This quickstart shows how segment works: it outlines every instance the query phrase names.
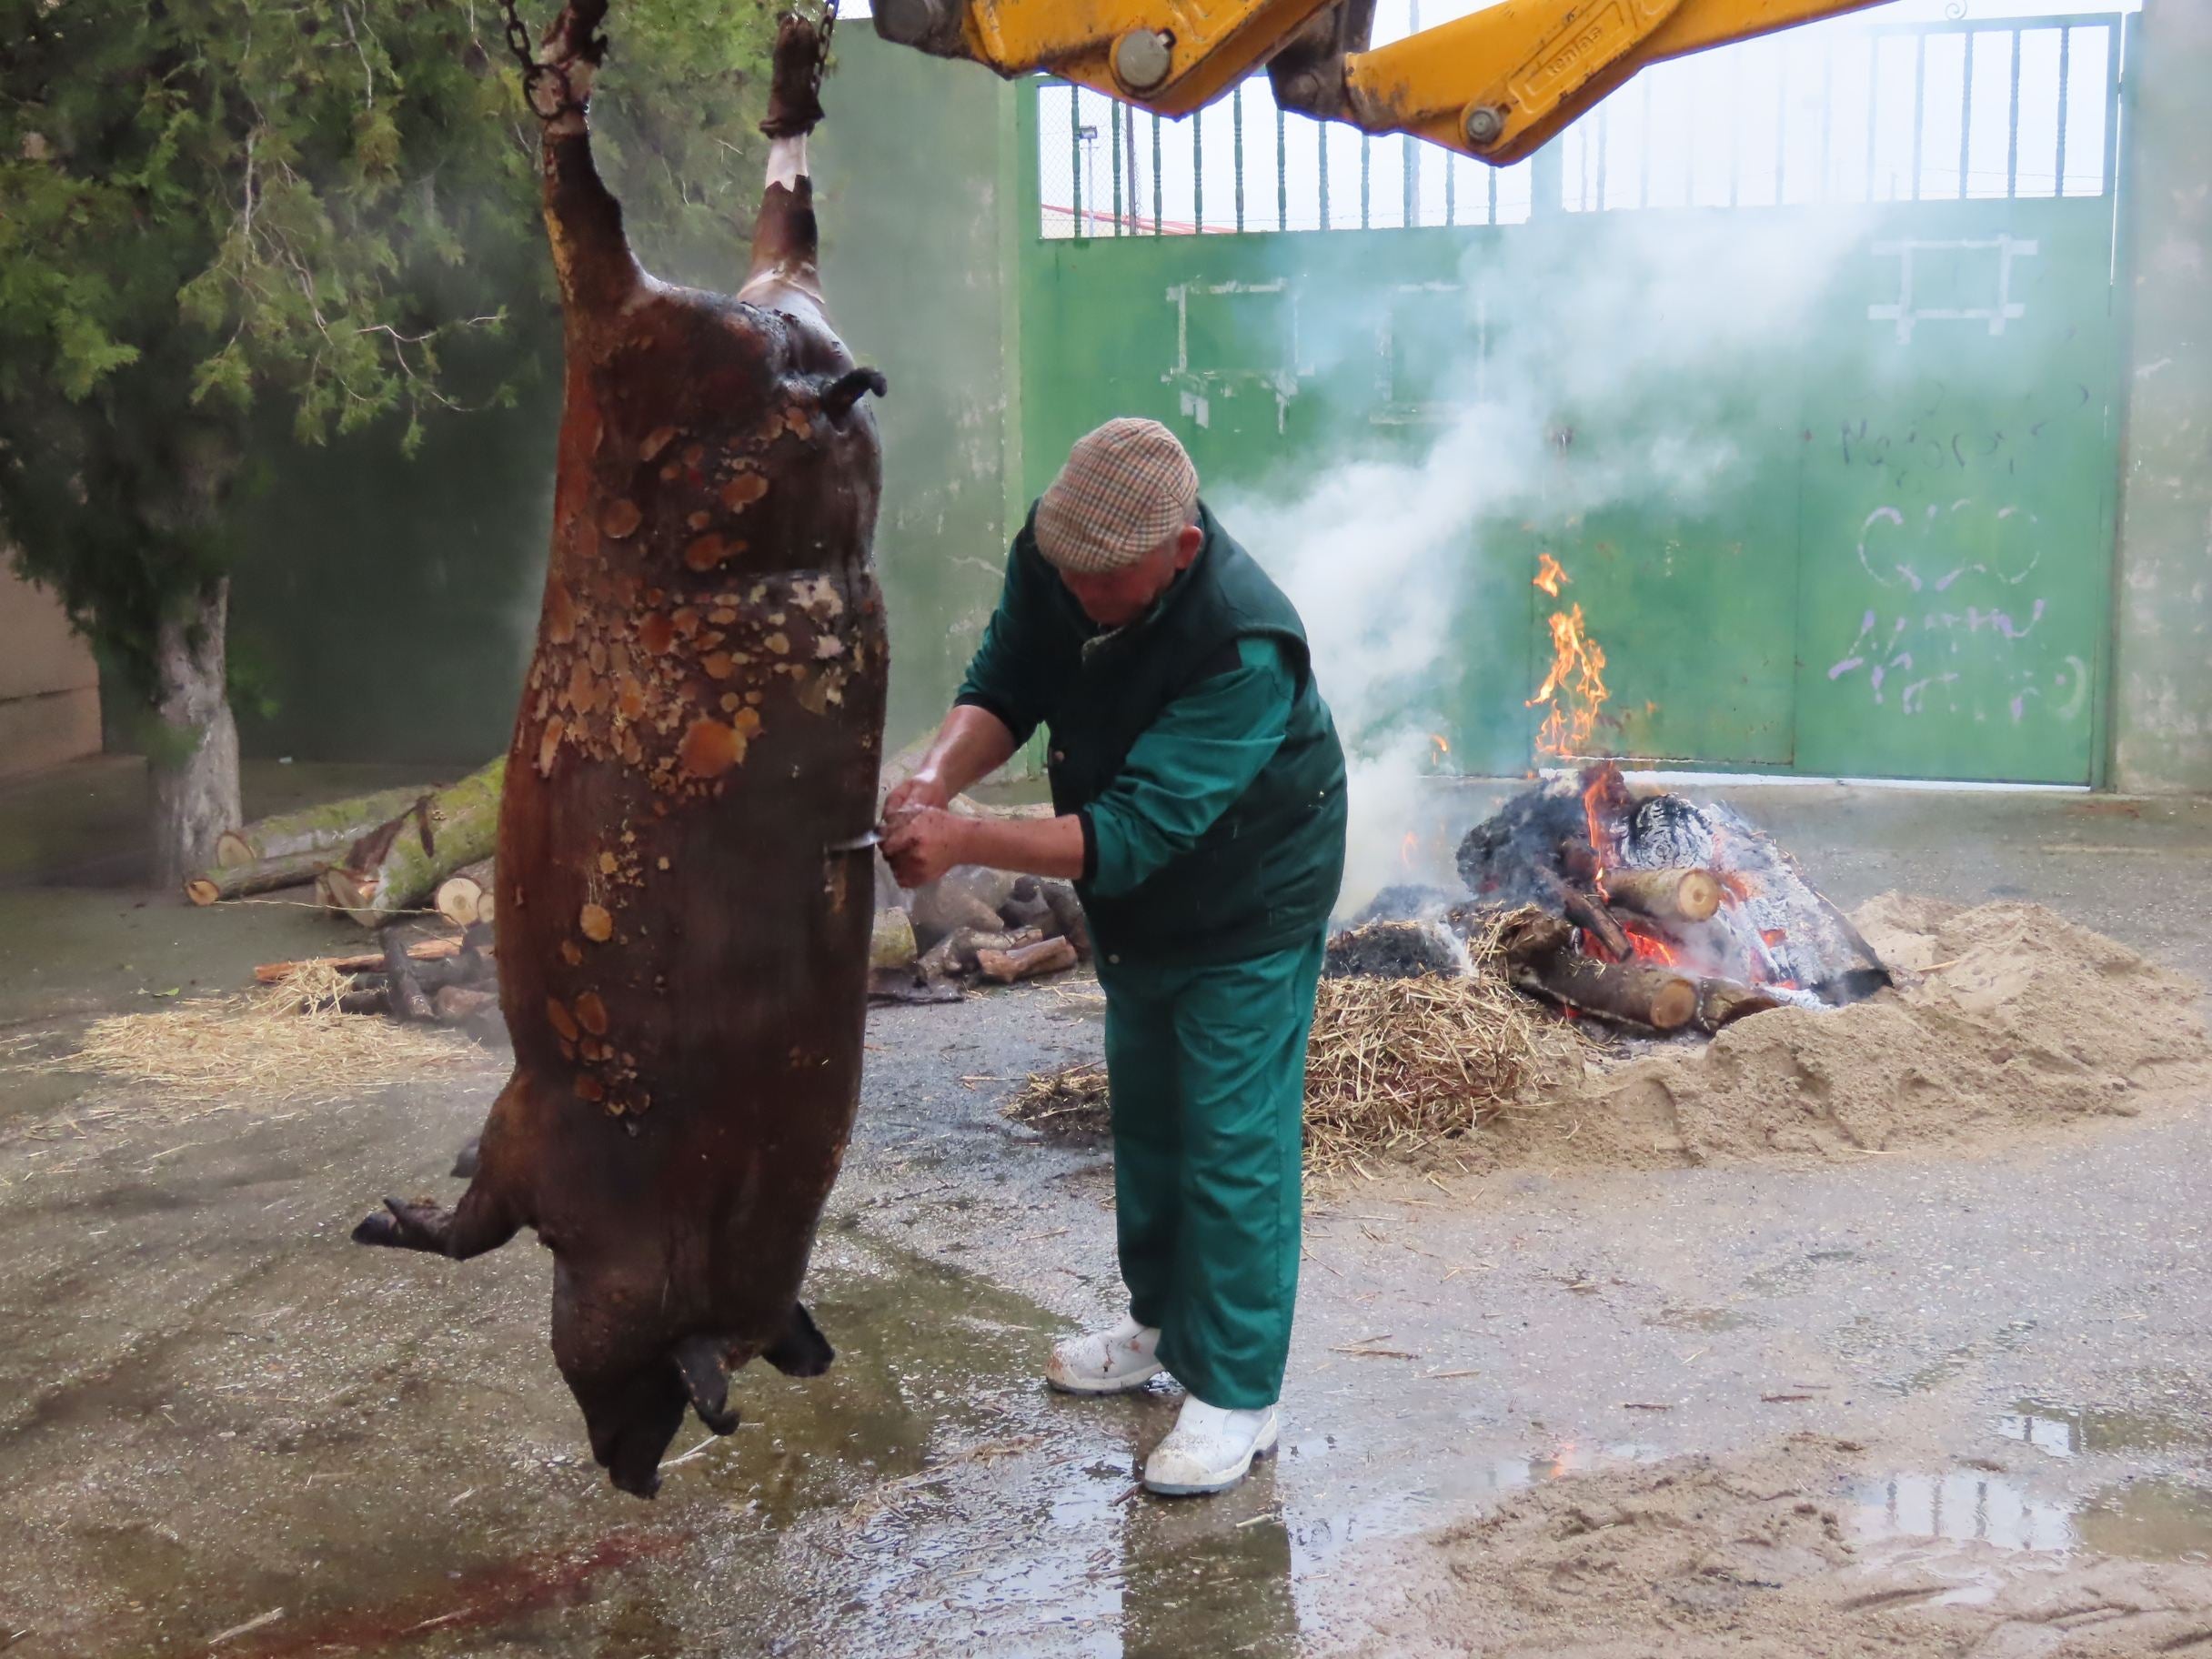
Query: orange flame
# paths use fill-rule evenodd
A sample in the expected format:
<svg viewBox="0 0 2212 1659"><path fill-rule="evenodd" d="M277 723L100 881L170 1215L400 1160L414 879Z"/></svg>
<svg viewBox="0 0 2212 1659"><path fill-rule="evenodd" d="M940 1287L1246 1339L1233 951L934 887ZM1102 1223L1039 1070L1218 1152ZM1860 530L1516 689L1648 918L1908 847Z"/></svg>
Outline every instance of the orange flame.
<svg viewBox="0 0 2212 1659"><path fill-rule="evenodd" d="M1607 661L1604 650L1586 633L1583 609L1577 602L1567 612L1553 611L1549 620L1554 655L1546 678L1526 707L1546 706L1547 711L1535 738L1538 753L1564 758L1584 751L1594 731L1600 709L1610 695L1602 677Z"/></svg>
<svg viewBox="0 0 2212 1659"><path fill-rule="evenodd" d="M1417 833L1409 830L1403 839L1401 850L1401 867L1409 870L1413 869L1419 844Z"/></svg>
<svg viewBox="0 0 2212 1659"><path fill-rule="evenodd" d="M1433 767L1442 767L1449 757L1450 746L1443 735L1432 733L1427 735L1433 749L1431 762Z"/></svg>
<svg viewBox="0 0 2212 1659"><path fill-rule="evenodd" d="M1571 580L1554 557L1548 551L1541 552L1538 571L1532 583L1551 597L1558 598L1562 585Z"/></svg>

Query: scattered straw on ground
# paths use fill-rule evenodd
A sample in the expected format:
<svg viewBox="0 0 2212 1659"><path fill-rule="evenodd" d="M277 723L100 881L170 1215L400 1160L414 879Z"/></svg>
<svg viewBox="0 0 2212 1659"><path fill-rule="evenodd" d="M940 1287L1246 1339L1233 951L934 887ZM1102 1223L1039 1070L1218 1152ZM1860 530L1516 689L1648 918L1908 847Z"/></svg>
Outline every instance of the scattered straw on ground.
<svg viewBox="0 0 2212 1659"><path fill-rule="evenodd" d="M1307 1164L1317 1172L1367 1169L1362 1160L1412 1158L1476 1131L1515 1101L1540 1074L1581 1071L1584 1042L1577 1033L1488 974L1456 979L1432 975L1395 980L1348 977L1322 981L1308 1051L1305 1115ZM1111 1122L1104 1068L1090 1061L1031 1076L1004 1109L1008 1118L1058 1138L1093 1141L1105 1137Z"/></svg>
<svg viewBox="0 0 2212 1659"><path fill-rule="evenodd" d="M93 1022L76 1051L42 1061L45 1070L94 1074L110 1082L158 1091L160 1107L185 1116L251 1105L323 1105L419 1078L428 1070L466 1068L481 1062L481 1050L452 1032L398 1023L380 1017L331 1012L330 1001L345 986L344 977L325 964L307 964L284 980L249 994L193 1000L158 1011L112 1016Z"/></svg>

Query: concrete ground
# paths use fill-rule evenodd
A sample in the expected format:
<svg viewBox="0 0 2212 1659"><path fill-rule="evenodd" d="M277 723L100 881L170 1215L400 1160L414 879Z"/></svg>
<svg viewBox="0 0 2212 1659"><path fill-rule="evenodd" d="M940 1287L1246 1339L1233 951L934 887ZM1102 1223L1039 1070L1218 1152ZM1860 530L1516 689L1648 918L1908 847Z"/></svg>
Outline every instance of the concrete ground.
<svg viewBox="0 0 2212 1659"><path fill-rule="evenodd" d="M1315 1191L1281 1460L1221 1500L1167 1504L1131 1493L1134 1467L1173 1415L1171 1393L1080 1404L1046 1394L1034 1377L1053 1332L1115 1312L1107 1161L1010 1128L998 1108L1029 1070L1097 1051L1099 1002L1081 981L874 1015L860 1132L817 1253L814 1309L840 1359L814 1382L749 1371L734 1389L746 1426L677 1463L649 1506L606 1486L544 1346L548 1263L525 1242L467 1266L350 1248L349 1226L383 1191L453 1191L444 1171L503 1077L490 1053L442 1080L307 1109L246 1101L214 1114L50 1070L89 1015L241 983L255 960L333 948L333 923L281 905L196 911L109 885L133 867L129 771L106 762L0 795L0 1516L14 1570L0 1575L0 1651L43 1654L1292 1654L1360 1640L1379 1553L1536 1483L1690 1451L1745 1456L1802 1429L1849 1439L1869 1460L1854 1525L1976 1548L2180 1557L2212 1548L2212 1118L2201 1102L1963 1157L1571 1175L1539 1171ZM2211 979L2212 813L2200 802L1805 788L1731 790L1845 907L1894 886L1963 900L2023 896ZM1440 788L1415 858L1446 848L1492 791Z"/></svg>

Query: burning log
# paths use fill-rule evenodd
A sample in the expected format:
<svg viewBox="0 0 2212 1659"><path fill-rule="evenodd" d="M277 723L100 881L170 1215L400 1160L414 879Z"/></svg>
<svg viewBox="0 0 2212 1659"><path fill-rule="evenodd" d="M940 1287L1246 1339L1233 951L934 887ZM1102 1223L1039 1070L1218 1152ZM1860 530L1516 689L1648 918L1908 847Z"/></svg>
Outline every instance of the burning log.
<svg viewBox="0 0 2212 1659"><path fill-rule="evenodd" d="M1687 977L1655 964L1635 960L1607 963L1582 954L1574 946L1573 930L1560 917L1540 914L1510 921L1500 942L1510 979L1518 987L1609 1021L1670 1033L1689 1023L1699 1010L1699 986Z"/></svg>
<svg viewBox="0 0 2212 1659"><path fill-rule="evenodd" d="M1603 900L1594 893L1572 886L1554 870L1540 867L1532 871L1536 884L1558 910L1593 934L1614 960L1624 960L1635 954L1628 933Z"/></svg>
<svg viewBox="0 0 2212 1659"><path fill-rule="evenodd" d="M1711 980L1776 1001L1837 1004L1855 1000L1887 983L1887 972L1865 943L1775 841L1726 806L1632 790L1611 762L1588 768L1579 780L1557 779L1516 796L1468 833L1458 852L1459 868L1478 904L1493 911L1529 904L1582 926L1591 938L1591 951L1610 964L1655 957L1693 982ZM1611 902L1594 896L1601 882Z"/></svg>
<svg viewBox="0 0 2212 1659"><path fill-rule="evenodd" d="M328 855L317 851L304 851L227 867L220 865L186 881L184 892L192 904L202 907L314 882L328 865Z"/></svg>
<svg viewBox="0 0 2212 1659"><path fill-rule="evenodd" d="M322 876L319 885L329 906L369 929L384 926L400 913L420 908L447 876L490 856L496 840L507 761L502 758L447 789L427 795L360 840Z"/></svg>
<svg viewBox="0 0 2212 1659"><path fill-rule="evenodd" d="M886 688L887 635L870 553L881 477L879 437L860 399L884 381L853 363L825 316L804 137L817 121L827 26L787 16L779 29L766 133L773 139L748 280L734 299L653 280L638 266L593 161L586 114L607 0L568 0L525 79L542 132L543 206L564 312L566 375L550 557L537 644L507 769L498 838L500 994L517 1065L484 1125L472 1183L455 1207L392 1199L356 1228L356 1241L468 1259L532 1227L556 1256L551 1347L585 1420L594 1456L622 1491L652 1495L660 1458L690 1407L718 1434L736 1429L727 1373L759 1356L791 1374L818 1375L834 1356L798 1295L858 1103L873 910L866 860L823 850L873 822Z"/></svg>
<svg viewBox="0 0 2212 1659"><path fill-rule="evenodd" d="M1608 872L1604 879L1609 903L1658 920L1699 923L1710 919L1718 911L1724 892L1720 881L1705 870L1625 869Z"/></svg>
<svg viewBox="0 0 2212 1659"><path fill-rule="evenodd" d="M363 836L403 814L422 799L436 792L432 785L387 789L266 818L218 837L215 862L218 870L242 868L296 854L323 852L327 863Z"/></svg>

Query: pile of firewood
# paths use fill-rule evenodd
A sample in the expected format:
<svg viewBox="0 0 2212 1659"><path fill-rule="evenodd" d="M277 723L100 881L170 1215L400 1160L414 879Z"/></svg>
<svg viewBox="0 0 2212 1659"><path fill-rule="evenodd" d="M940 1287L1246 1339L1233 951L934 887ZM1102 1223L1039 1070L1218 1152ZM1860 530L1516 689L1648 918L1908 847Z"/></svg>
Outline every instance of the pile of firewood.
<svg viewBox="0 0 2212 1659"><path fill-rule="evenodd" d="M396 927L383 931L378 950L351 955L265 963L254 970L257 984L287 983L317 988L303 1000L301 1011L385 1015L406 1023L436 1023L457 1027L480 1038L495 1038L503 1031L491 928L479 922L454 934L409 940Z"/></svg>
<svg viewBox="0 0 2212 1659"><path fill-rule="evenodd" d="M447 787L389 789L273 817L226 833L217 842L216 865L185 883L186 898L200 906L312 887L317 903L373 930L433 909L461 927L490 922L493 911L491 869L505 762L502 759Z"/></svg>
<svg viewBox="0 0 2212 1659"><path fill-rule="evenodd" d="M1091 945L1074 889L1067 882L962 866L912 893L910 904L900 904L893 890L879 911L871 962L871 992L879 1000L923 1001L953 1000L963 985L981 982L1006 984L1068 970L1091 957Z"/></svg>

